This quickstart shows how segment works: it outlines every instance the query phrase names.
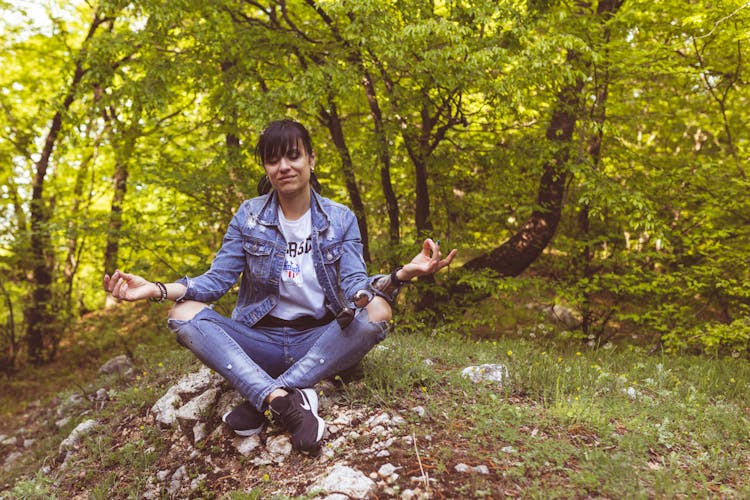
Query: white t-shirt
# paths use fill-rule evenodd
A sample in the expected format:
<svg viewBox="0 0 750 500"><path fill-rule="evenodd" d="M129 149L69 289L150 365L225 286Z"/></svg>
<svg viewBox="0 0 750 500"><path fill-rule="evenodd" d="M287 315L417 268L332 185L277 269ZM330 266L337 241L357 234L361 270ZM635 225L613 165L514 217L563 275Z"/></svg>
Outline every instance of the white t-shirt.
<svg viewBox="0 0 750 500"><path fill-rule="evenodd" d="M290 221L285 218L279 206L278 215L281 231L287 242L287 249L280 284L280 301L269 314L282 319L290 320L306 315L320 318L324 316L326 311L324 304L325 296L322 288L318 281L314 268L311 239L311 213L309 209L299 220Z"/></svg>

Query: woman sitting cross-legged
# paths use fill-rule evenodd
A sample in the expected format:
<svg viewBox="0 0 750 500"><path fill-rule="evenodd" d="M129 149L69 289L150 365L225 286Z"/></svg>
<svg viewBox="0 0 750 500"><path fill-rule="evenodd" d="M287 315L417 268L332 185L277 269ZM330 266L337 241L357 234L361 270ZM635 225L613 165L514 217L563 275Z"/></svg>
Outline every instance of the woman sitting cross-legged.
<svg viewBox="0 0 750 500"><path fill-rule="evenodd" d="M420 252L407 264L388 275L368 276L362 254L362 245L356 218L350 209L319 194L319 185L314 175L315 157L308 131L299 123L289 119L271 122L260 137L255 150L266 174L258 186L260 196L244 202L231 220L221 246L208 271L200 276L183 278L171 283L151 282L139 276L118 270L104 277L104 289L114 297L128 301L147 299L176 301L167 320L179 343L192 351L206 365L224 377L247 401L223 416L223 421L239 435L254 435L266 425L265 409L290 433L294 448L308 453L318 449L324 432L324 422L318 415L318 398L311 386L356 364L386 335L391 317L391 303L403 282L447 267L456 255L455 248L443 259L437 242L427 238ZM231 318L220 315L209 305L229 291L240 280L239 294Z"/></svg>

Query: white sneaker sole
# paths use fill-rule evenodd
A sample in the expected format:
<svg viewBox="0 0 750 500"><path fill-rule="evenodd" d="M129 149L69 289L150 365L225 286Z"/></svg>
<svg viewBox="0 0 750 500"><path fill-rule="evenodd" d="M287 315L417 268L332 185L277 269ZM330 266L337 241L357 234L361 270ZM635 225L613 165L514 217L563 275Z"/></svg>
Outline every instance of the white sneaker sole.
<svg viewBox="0 0 750 500"><path fill-rule="evenodd" d="M300 389L303 395L303 399L309 404L310 408L318 423L318 430L317 434L316 441L317 442L321 441L325 430L325 421L318 415L318 411L319 403L317 395L314 389L310 388Z"/></svg>
<svg viewBox="0 0 750 500"><path fill-rule="evenodd" d="M266 424L263 424L257 428L244 430L240 430L234 429L228 424L226 419L232 410L228 410L222 417L222 421L236 434L243 437L249 437L258 434L262 431Z"/></svg>

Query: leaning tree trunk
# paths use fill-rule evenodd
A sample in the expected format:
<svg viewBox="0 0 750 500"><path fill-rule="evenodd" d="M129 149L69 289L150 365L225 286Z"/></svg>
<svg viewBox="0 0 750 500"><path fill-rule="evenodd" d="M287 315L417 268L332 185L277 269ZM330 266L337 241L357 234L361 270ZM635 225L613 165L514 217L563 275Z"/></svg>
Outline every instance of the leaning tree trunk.
<svg viewBox="0 0 750 500"><path fill-rule="evenodd" d="M553 157L545 164L537 195L537 207L520 230L507 241L487 254L475 258L465 264L464 268L471 270L486 268L493 270L501 276L516 276L523 272L542 252L552 240L561 217L566 182L569 176L568 161L570 147L580 108L580 95L584 80L580 78L558 92L557 101L546 134L547 140L556 145ZM621 6L624 0L602 0L598 3L596 14L602 22L608 21ZM572 50L567 57L567 64L574 64L580 56ZM588 2L578 2L581 8L588 8Z"/></svg>
<svg viewBox="0 0 750 500"><path fill-rule="evenodd" d="M535 261L553 238L561 216L565 187L569 173L567 165L569 154L569 149L576 123L583 80L579 79L572 84L564 88L558 93L557 104L546 132L546 139L556 146L554 155L545 163L537 194L537 207L520 230L507 241L487 254L474 258L465 264L464 268L471 270L486 268L492 269L502 276L517 276ZM568 57L568 64L577 56L571 53Z"/></svg>

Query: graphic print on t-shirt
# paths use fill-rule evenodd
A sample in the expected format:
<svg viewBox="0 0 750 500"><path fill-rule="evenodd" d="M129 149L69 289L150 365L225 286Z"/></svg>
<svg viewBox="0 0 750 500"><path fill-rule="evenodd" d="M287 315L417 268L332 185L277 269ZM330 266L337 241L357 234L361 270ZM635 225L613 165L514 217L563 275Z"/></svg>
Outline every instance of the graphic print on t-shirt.
<svg viewBox="0 0 750 500"><path fill-rule="evenodd" d="M299 286L303 286L302 261L305 255L311 251L311 236L304 241L290 241L287 248L285 261L282 273L282 280L287 283Z"/></svg>
<svg viewBox="0 0 750 500"><path fill-rule="evenodd" d="M289 320L304 316L322 317L325 313L325 297L322 287L318 281L314 265L313 238L310 209L298 220L290 221L283 216L283 212L279 206L279 227L287 243L287 248L283 267L280 275L281 281L279 288L279 303L272 309L271 314L279 318Z"/></svg>

